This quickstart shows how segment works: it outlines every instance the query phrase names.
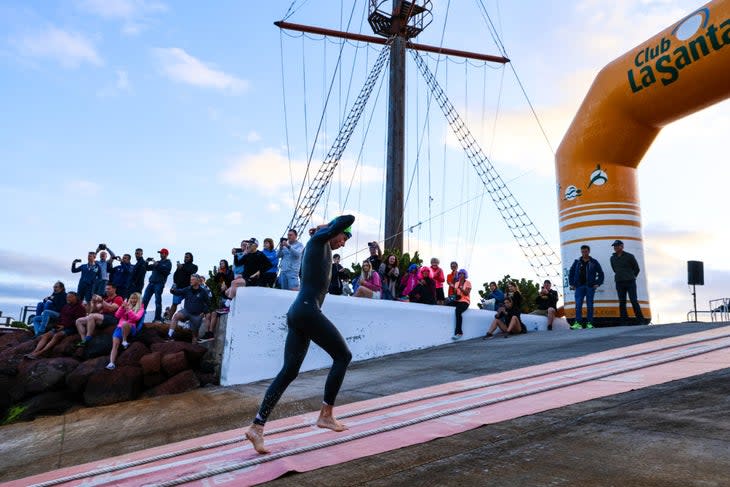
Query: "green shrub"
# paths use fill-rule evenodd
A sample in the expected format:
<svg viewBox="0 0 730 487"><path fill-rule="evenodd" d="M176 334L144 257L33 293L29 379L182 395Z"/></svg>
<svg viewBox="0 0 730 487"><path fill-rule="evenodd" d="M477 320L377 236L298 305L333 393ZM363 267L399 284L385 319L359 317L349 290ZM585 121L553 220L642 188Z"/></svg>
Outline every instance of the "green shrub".
<svg viewBox="0 0 730 487"><path fill-rule="evenodd" d="M536 298L539 293L540 286L531 280L527 280L523 278L519 280L513 279L510 275L506 275L499 281L497 281L497 287L507 295L507 283L511 281L515 281L521 294L522 294L523 300L520 311L523 313L528 313L534 310ZM481 298L486 299L486 296L490 293L488 281L483 284L483 290L479 290L478 292ZM479 307L482 307L480 302Z"/></svg>
<svg viewBox="0 0 730 487"><path fill-rule="evenodd" d="M3 425L7 425L19 420L24 412L25 412L28 406L12 406L9 410L6 416L1 424Z"/></svg>
<svg viewBox="0 0 730 487"><path fill-rule="evenodd" d="M385 262L388 256L392 254L398 258L399 270L401 276L405 275L409 266L415 263L420 267L423 263L423 260L420 256L418 251L415 251L412 258L408 252L402 253L397 250L386 249L383 253L382 258L382 262ZM352 272L352 276L357 278L361 273L361 262L356 262L351 264ZM377 271L380 269L375 269L373 270Z"/></svg>
<svg viewBox="0 0 730 487"><path fill-rule="evenodd" d="M31 327L25 323L20 321L14 321L9 324L10 327L15 328L28 330L32 330L32 327Z"/></svg>

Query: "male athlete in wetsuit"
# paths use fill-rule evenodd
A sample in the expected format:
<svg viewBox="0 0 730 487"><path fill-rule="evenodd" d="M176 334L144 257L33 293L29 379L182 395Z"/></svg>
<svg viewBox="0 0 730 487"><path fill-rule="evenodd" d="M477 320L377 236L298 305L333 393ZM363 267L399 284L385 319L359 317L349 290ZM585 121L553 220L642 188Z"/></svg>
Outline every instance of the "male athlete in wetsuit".
<svg viewBox="0 0 730 487"><path fill-rule="evenodd" d="M334 360L326 381L323 403L317 423L318 427L331 429L335 431L343 431L348 428L333 416L333 406L352 356L343 337L337 329L321 312L321 306L327 293L331 277L332 261L332 251L345 246L346 241L351 235L350 227L355 220L354 216L344 215L336 218L328 224L310 230L311 237L304 250L301 268L301 283L299 293L287 313L288 334L286 338L283 367L266 392L257 415L245 435L259 454L270 452L264 447L263 432L266 420L287 387L297 376L311 341L325 350Z"/></svg>

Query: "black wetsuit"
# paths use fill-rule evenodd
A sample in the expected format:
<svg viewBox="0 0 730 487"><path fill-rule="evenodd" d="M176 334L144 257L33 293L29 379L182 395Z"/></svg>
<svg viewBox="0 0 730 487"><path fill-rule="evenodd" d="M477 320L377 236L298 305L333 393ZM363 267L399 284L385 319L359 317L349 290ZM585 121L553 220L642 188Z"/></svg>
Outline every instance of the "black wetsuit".
<svg viewBox="0 0 730 487"><path fill-rule="evenodd" d="M325 350L334 360L326 381L324 393L324 402L329 405L333 405L342 383L349 363L352 356L343 337L337 329L323 314L320 309L328 290L331 278L332 264L332 252L328 241L342 232L354 222L354 216L344 215L334 219L328 226L317 231L308 242L302 257L300 291L287 313L288 334L286 340L283 367L267 390L254 423L263 425L288 385L296 378L311 341Z"/></svg>

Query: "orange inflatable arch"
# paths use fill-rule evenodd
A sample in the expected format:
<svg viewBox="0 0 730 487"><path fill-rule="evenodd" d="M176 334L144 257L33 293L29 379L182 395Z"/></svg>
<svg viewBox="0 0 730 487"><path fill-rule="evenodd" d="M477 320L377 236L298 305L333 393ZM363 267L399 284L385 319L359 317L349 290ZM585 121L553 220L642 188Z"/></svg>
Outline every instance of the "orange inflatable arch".
<svg viewBox="0 0 730 487"><path fill-rule="evenodd" d="M619 321L618 302L610 263L611 243L617 238L624 242L626 251L635 254L642 271L637 280L637 294L645 318L651 315L645 268L637 174L638 165L660 130L669 123L730 97L730 0L716 0L705 5L604 67L594 81L556 153L559 217L566 317L575 317L575 298L568 286L568 270L580 253L580 246L585 243L591 247L591 255L600 262L605 273L605 282L596 294L594 304L594 323L614 324Z"/></svg>

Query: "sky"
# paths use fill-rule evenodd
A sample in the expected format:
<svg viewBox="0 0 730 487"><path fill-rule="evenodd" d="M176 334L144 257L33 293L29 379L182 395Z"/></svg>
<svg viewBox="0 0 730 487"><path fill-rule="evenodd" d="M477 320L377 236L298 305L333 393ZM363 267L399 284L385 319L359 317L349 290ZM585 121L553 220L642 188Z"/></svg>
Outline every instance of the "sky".
<svg viewBox="0 0 730 487"><path fill-rule="evenodd" d="M174 262L189 250L202 270L210 269L244 238L277 238L285 231L299 195L324 160L376 60L380 47L282 31L272 24L277 19L373 35L365 18L368 1L307 0L255 2L221 1L210 4L140 0L8 1L0 3L0 89L3 95L0 125L0 197L6 203L0 221L0 311L11 316L50 293L52 283L59 279L75 290L78 275L70 274L71 262L103 242L119 254L142 247L148 257L164 246ZM703 5L690 0L626 0L536 1L456 0L434 2L432 23L417 37L417 42L492 54L500 54L480 5L484 6L514 68L427 55L428 66L517 200L556 252L559 248L554 153L596 74L606 64ZM687 260L704 261L705 285L697 288L698 309L708 309L708 300L730 296L730 262L723 254L729 237L721 197L726 190L726 135L730 120L730 104L727 100L665 127L638 168L649 292L655 323L684 321L693 303L686 273ZM453 259L469 270L475 287L506 275L536 279L449 129L413 61L408 56L405 246L425 258L439 257L444 267ZM354 237L342 252L345 264L365 259L368 240L382 240L387 68L374 83L372 94L315 215L316 224L343 212L357 216ZM544 136L519 85L519 78L544 130Z"/></svg>

